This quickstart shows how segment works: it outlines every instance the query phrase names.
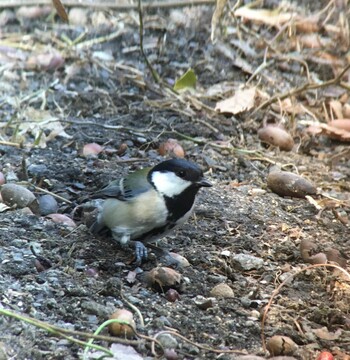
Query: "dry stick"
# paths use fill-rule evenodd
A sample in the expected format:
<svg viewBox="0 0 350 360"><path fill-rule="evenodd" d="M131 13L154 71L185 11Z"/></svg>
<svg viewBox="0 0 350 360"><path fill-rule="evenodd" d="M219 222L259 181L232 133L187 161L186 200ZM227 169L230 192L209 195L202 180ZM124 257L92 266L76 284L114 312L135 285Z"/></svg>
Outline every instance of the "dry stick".
<svg viewBox="0 0 350 360"><path fill-rule="evenodd" d="M176 331L165 330L157 333L152 339L152 350L151 348L152 353L155 353L154 348L154 342L156 342L156 339L159 335L164 334L169 334L179 338L186 342L199 348L203 350L212 352L217 353L233 354L246 355L246 352L239 350L218 349L213 348L209 346L203 345L195 342L188 339L184 336L176 332Z"/></svg>
<svg viewBox="0 0 350 360"><path fill-rule="evenodd" d="M265 352L266 350L266 344L264 331L265 327L265 323L267 315L268 312L276 295L280 292L281 288L286 284L292 279L301 273L311 269L313 269L317 267L330 267L335 268L341 271L350 279L350 274L345 270L339 266L338 265L330 264L314 264L316 265L311 265L306 267L287 277L273 292L269 301L264 310L264 311L261 322L261 337L262 345Z"/></svg>
<svg viewBox="0 0 350 360"><path fill-rule="evenodd" d="M65 329L33 318L19 314L9 310L0 307L0 314L28 323L45 330L49 332L54 335L61 336L69 335L80 336L84 338L92 338L97 340L101 340L103 341L120 343L128 345L139 345L141 341L135 340L131 340L109 336L99 335L93 335L95 334L80 331Z"/></svg>
<svg viewBox="0 0 350 360"><path fill-rule="evenodd" d="M120 11L123 10L137 10L139 5L129 4L119 4L116 2L97 2L74 0L64 0L62 4L66 7L83 7L99 9L116 9ZM190 6L211 5L215 5L215 0L172 0L168 1L153 1L143 7L152 9L157 8L176 8ZM53 5L51 0L2 0L0 4L0 8L7 8L23 6Z"/></svg>
<svg viewBox="0 0 350 360"><path fill-rule="evenodd" d="M267 107L278 100L282 100L289 97L296 95L308 90L313 90L326 87L328 86L337 84L342 87L346 87L344 86L347 85L340 81L344 75L350 68L350 64L348 64L336 77L332 79L319 84L317 83L306 83L297 88L281 94L277 94L268 100L264 102L254 110L252 114L256 113L258 111Z"/></svg>
<svg viewBox="0 0 350 360"><path fill-rule="evenodd" d="M147 57L144 51L143 40L143 24L142 5L142 0L138 0L138 4L139 24L139 28L140 46L140 50L146 64L150 71L155 82L158 83L160 82L160 78L156 71L154 70Z"/></svg>

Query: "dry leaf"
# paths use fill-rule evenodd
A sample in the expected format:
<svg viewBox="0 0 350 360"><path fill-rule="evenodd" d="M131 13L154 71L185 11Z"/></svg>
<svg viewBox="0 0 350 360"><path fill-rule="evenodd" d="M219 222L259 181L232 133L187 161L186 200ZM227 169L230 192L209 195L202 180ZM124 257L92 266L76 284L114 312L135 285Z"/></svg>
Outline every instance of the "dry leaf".
<svg viewBox="0 0 350 360"><path fill-rule="evenodd" d="M336 100L331 100L329 104L331 112L332 112L333 116L333 118L339 119L343 119L344 118L342 110L342 105L340 101ZM350 125L350 120L348 120L348 121Z"/></svg>
<svg viewBox="0 0 350 360"><path fill-rule="evenodd" d="M73 228L77 226L73 220L67 216L63 214L56 213L54 214L50 214L46 216L46 217L50 219L54 222L56 223L65 225L69 227L73 227Z"/></svg>
<svg viewBox="0 0 350 360"><path fill-rule="evenodd" d="M40 110L29 107L23 111L22 115L23 119L18 126L18 133L19 138L24 138L26 134L32 134L36 139L34 144L43 148L46 147L46 143L51 140L57 136L65 137L69 139L73 137L69 135L64 131L65 129L59 121L57 117L52 116L50 112L45 110ZM45 135L45 131L50 131L50 134L47 136ZM17 126L15 123L14 126Z"/></svg>
<svg viewBox="0 0 350 360"><path fill-rule="evenodd" d="M325 340L329 340L333 341L338 339L342 334L342 330L340 329L336 330L334 333L327 331L329 330L325 327L318 329L314 329L313 331L318 338Z"/></svg>
<svg viewBox="0 0 350 360"><path fill-rule="evenodd" d="M332 121L328 124L319 123L311 125L307 128L307 132L313 135L318 135L323 134L333 139L346 142L350 141L350 127L348 132L346 129L349 124L350 126L350 119L338 119Z"/></svg>
<svg viewBox="0 0 350 360"><path fill-rule="evenodd" d="M334 127L338 129L341 129L345 131L350 132L350 119L347 119L340 118L333 120L328 123L328 124L330 127Z"/></svg>
<svg viewBox="0 0 350 360"><path fill-rule="evenodd" d="M166 267L156 267L149 271L144 273L144 278L148 286L155 287L153 286L159 287L162 289L169 287L174 287L178 286L181 282L182 278L181 274L174 270L170 268Z"/></svg>
<svg viewBox="0 0 350 360"><path fill-rule="evenodd" d="M307 113L305 108L301 103L297 103L289 98L282 100L277 103L271 105L271 106L274 111L281 112L286 112L292 114L303 114Z"/></svg>
<svg viewBox="0 0 350 360"><path fill-rule="evenodd" d="M279 9L270 10L266 9L253 9L246 6L237 9L235 12L235 17L241 17L247 20L253 21L258 23L262 23L269 26L274 26L278 27L284 24L297 16L295 13L287 12L280 12Z"/></svg>
<svg viewBox="0 0 350 360"><path fill-rule="evenodd" d="M321 29L320 20L319 16L311 16L313 17L301 18L294 23L294 25L298 32L309 33L317 33Z"/></svg>
<svg viewBox="0 0 350 360"><path fill-rule="evenodd" d="M233 96L227 99L220 101L216 104L215 110L221 113L226 113L237 114L251 109L255 106L256 89L257 88L253 87L249 89L237 90Z"/></svg>

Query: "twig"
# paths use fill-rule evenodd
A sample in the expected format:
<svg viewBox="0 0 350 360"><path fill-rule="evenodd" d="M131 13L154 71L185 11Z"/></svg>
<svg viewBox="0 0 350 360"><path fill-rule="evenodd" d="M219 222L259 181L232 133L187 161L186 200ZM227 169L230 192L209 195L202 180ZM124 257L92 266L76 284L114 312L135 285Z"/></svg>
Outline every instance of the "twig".
<svg viewBox="0 0 350 360"><path fill-rule="evenodd" d="M73 202L63 197L52 192L37 186L27 181L18 183L19 184L24 184L34 188L37 191L39 191L43 193L48 194L68 204L73 204Z"/></svg>
<svg viewBox="0 0 350 360"><path fill-rule="evenodd" d="M138 0L138 4L139 24L139 28L140 46L140 50L146 64L150 71L155 82L158 83L160 82L160 78L156 71L154 69L149 61L147 56L144 51L143 40L143 24L142 5L142 0Z"/></svg>
<svg viewBox="0 0 350 360"><path fill-rule="evenodd" d="M93 9L116 9L120 11L135 10L138 8L138 5L123 3L125 4L118 4L118 2L106 2L71 0L64 0L63 3L65 7L87 7ZM176 8L190 6L211 5L215 5L215 0L171 0L169 1L155 1L145 5L144 8L154 9L159 8ZM52 5L52 0L2 0L0 4L0 8L10 8L22 6Z"/></svg>
<svg viewBox="0 0 350 360"><path fill-rule="evenodd" d="M22 144L20 143L11 142L7 141L0 141L0 145L11 146L17 147L20 148L22 147Z"/></svg>
<svg viewBox="0 0 350 360"><path fill-rule="evenodd" d="M55 335L61 336L66 335L80 336L84 338L100 340L110 342L115 342L130 345L139 345L141 341L135 340L131 340L109 336L101 335L93 335L95 334L80 331L65 329L33 318L20 314L14 312L6 309L0 308L0 314L25 322L45 330ZM69 339L72 340L72 338Z"/></svg>
<svg viewBox="0 0 350 360"><path fill-rule="evenodd" d="M154 341L155 343L157 337L162 334L170 334L176 337L178 337L184 341L199 348L203 350L212 352L217 353L224 353L229 354L227 353L233 354L246 355L246 352L245 352L241 350L235 350L217 349L194 342L188 339L182 335L176 332L176 331L165 330L157 333L152 339L153 340L152 345L152 353L154 353Z"/></svg>
<svg viewBox="0 0 350 360"><path fill-rule="evenodd" d="M332 85L338 84L339 86L344 87L345 83L341 82L341 80L344 75L350 68L350 64L348 64L336 77L332 79L319 84L317 83L306 83L292 90L286 92L282 94L278 94L272 97L268 100L264 102L254 110L252 114L256 113L258 111L265 108L275 102L304 92L304 91L313 90L326 87Z"/></svg>

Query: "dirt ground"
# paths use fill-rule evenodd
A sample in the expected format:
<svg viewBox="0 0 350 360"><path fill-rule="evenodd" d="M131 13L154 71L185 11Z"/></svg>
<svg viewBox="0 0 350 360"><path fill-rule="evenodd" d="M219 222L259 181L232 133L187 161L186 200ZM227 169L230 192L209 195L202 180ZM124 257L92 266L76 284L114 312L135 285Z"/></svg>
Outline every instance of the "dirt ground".
<svg viewBox="0 0 350 360"><path fill-rule="evenodd" d="M154 81L140 54L138 16L135 10L126 12L78 9L72 25L65 25L56 18L54 22L45 16L32 18L14 12L18 9L4 9L0 16L0 66L1 170L8 183L32 183L28 188L38 198L43 195L42 189L59 197L57 212L73 218L78 227L56 223L46 216L20 209L8 209L0 212L0 309L7 309L69 330L93 332L119 307L133 311L138 333L153 337L165 330L177 331L184 339L172 334L166 339L174 350L178 359L235 359L238 355L223 350L238 350L242 353L266 357L270 354L263 349L262 332L267 340L277 334L291 338L299 348L292 355L297 359L316 359L320 351L326 349L338 359L350 359L349 285L342 273L323 268L302 272L284 285L273 300L262 329L262 314L277 286L308 264L301 258L300 242L307 239L317 245L318 251L337 250L345 260L350 248L347 218L349 214L349 158L346 151L348 144L322 136L304 136L305 121L312 118L309 113L283 114L283 118L297 145L288 153L259 142L257 131L265 120L281 119L279 112L268 107L255 113L244 111L238 115L220 114L210 110L220 98L200 98L202 107L185 97L175 96ZM165 159L158 154L159 143L173 137L185 148L187 158L199 164L215 186L200 191L195 212L189 222L161 241L159 245L186 258L191 266L176 269L182 276L181 284L175 284L181 298L172 303L165 294L142 282L142 274L162 264L154 253L138 270L132 262L132 254L108 238L90 235L79 212L72 212L80 200L112 180L135 169L155 164ZM191 67L198 77L198 91L225 82L232 90L244 84L264 61L266 42L273 42L279 30L274 27L224 18L221 38L214 45L210 39L213 5L144 11L144 47L150 62L161 78L170 85ZM0 320L0 359L74 359L82 357L83 348L69 340L9 316L1 315ZM331 64L312 61L313 51L299 49L300 61L288 61L282 50L295 38L280 29L279 56L267 59L268 64L250 81L271 96L284 92L306 82L302 61L306 61L313 79L325 82L333 77ZM269 190L265 182L272 163L284 165L287 170L297 172L315 184L317 191L340 201L326 207L322 213L307 199L281 197ZM347 91L328 87L301 93L297 99L319 107L318 117L322 122L322 103L341 96ZM116 359L153 359L150 340L136 338L140 344L132 346L140 356L115 354ZM65 62L56 68L51 64L41 65L37 54L51 46L59 51ZM52 129L34 126L46 117L58 120L67 136L50 136ZM312 15L321 11L328 2L318 2L313 9L293 1L292 5L302 14ZM225 297L217 297L210 292L217 284L227 284L234 293ZM85 157L81 149L91 142L103 146L102 153ZM336 57L345 58L346 50L334 43L329 51ZM340 10L335 9L327 21L336 25ZM37 265L44 259L51 261L52 267L43 270ZM146 326L141 329L139 317L129 303L138 308ZM97 339L94 343L108 348L111 343ZM265 7L274 8L278 2L268 1ZM245 59L245 65L239 66L239 59ZM63 36L73 41L68 46ZM96 358L91 351L87 358ZM37 260L30 249L35 249ZM108 335L106 328L101 334Z"/></svg>

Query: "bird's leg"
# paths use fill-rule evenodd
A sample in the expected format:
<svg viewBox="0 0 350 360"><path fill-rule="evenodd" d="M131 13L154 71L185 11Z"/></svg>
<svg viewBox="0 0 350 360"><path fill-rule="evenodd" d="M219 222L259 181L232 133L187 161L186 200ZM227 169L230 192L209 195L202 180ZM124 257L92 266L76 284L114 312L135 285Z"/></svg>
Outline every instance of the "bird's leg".
<svg viewBox="0 0 350 360"><path fill-rule="evenodd" d="M136 259L135 262L138 266L139 265L142 263L142 260L147 259L148 255L148 253L147 249L143 243L139 241L130 241L130 245L131 243L135 248L135 255Z"/></svg>
<svg viewBox="0 0 350 360"><path fill-rule="evenodd" d="M130 245L134 247L135 255L136 260L135 261L138 266L142 263L142 260L147 259L148 253L147 249L143 243L139 241L131 241L130 238L130 234L126 233L122 234L120 237L120 233L115 232L117 233L112 232L113 238L118 240L118 241L124 249L126 246L130 246Z"/></svg>

